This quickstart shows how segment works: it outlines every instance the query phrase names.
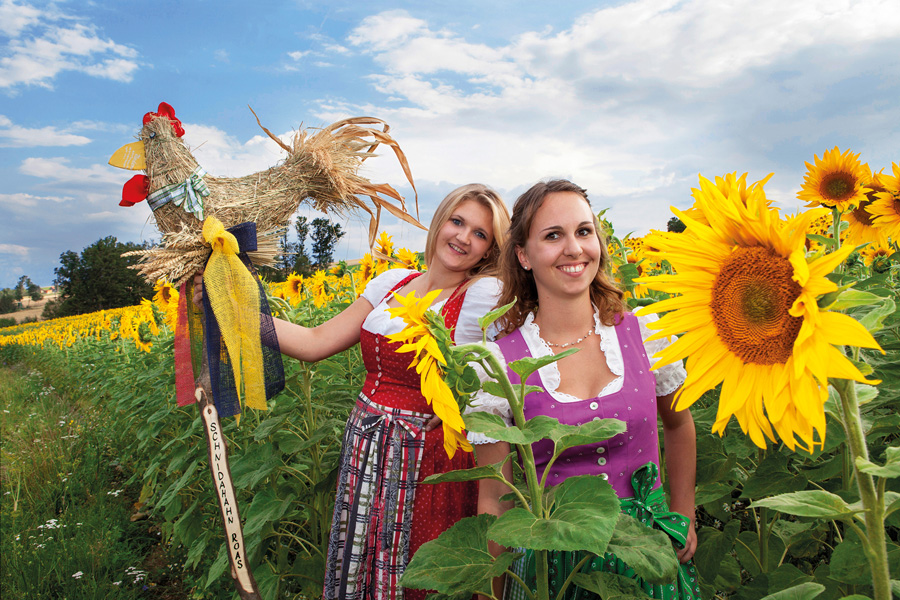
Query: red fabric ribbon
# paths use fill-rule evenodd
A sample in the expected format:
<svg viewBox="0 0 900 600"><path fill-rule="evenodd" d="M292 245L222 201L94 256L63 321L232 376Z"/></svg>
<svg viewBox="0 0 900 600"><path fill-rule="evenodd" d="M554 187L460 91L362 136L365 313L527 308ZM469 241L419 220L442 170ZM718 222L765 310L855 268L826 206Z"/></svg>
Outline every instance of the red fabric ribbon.
<svg viewBox="0 0 900 600"><path fill-rule="evenodd" d="M120 206L129 207L146 199L149 193L149 179L146 175L140 174L134 176L124 184L122 192L122 199L119 204Z"/></svg>
<svg viewBox="0 0 900 600"><path fill-rule="evenodd" d="M149 112L144 115L143 120L143 124L147 124L151 119L158 117L165 117L169 119L173 127L176 136L181 137L185 134L181 121L175 117L175 111L170 105L162 101L159 105L157 112Z"/></svg>
<svg viewBox="0 0 900 600"><path fill-rule="evenodd" d="M185 406L195 402L195 380L192 366L190 332L188 321L189 286L193 285L191 278L181 285L174 341L174 351L176 378L176 397L178 406Z"/></svg>

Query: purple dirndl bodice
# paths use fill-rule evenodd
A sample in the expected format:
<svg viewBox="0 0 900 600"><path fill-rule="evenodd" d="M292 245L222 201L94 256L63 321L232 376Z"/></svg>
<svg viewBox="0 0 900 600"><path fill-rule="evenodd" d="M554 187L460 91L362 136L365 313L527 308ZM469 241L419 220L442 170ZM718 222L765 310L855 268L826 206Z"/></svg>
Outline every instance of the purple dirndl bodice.
<svg viewBox="0 0 900 600"><path fill-rule="evenodd" d="M625 432L598 444L591 444L568 449L553 464L547 480L548 485L557 485L570 476L590 474L601 476L611 484L620 498L634 497L631 479L632 472L650 462L659 464L657 417L656 384L643 343L637 318L631 314L626 314L615 328L624 364L623 383L621 390L604 396L571 402L560 402L546 391L529 393L525 399L525 418L529 419L539 415L550 416L565 424L578 425L594 419L616 418L625 422L627 428ZM521 331L517 330L497 342L508 363L530 355ZM553 453L553 441L542 440L532 445L539 477L541 477ZM529 378L527 383L545 388L537 370ZM511 383L519 383L519 377L512 370L508 370ZM658 477L652 488L660 487Z"/></svg>

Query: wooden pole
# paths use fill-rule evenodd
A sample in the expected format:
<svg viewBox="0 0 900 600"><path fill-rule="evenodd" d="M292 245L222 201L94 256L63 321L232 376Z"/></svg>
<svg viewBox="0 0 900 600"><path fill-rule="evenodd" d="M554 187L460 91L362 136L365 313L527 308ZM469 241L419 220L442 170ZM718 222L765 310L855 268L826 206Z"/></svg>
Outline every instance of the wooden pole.
<svg viewBox="0 0 900 600"><path fill-rule="evenodd" d="M227 446L212 397L205 336L204 330L204 338L201 374L197 379L195 393L208 442L209 464L215 487L225 534L232 576L236 590L242 600L261 600L257 584L250 569L242 532L242 528L236 496L232 482L227 453Z"/></svg>

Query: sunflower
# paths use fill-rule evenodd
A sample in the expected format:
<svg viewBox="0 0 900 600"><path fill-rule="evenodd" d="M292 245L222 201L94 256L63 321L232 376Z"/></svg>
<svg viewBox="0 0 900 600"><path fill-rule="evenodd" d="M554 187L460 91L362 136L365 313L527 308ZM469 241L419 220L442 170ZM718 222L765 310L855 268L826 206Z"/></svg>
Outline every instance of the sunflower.
<svg viewBox="0 0 900 600"><path fill-rule="evenodd" d="M842 231L842 238L846 237L846 242L857 246L873 242L880 245L887 244L887 237L883 229L875 225L874 216L870 211L870 207L877 199L877 194L886 192L885 188L879 184L875 178L870 178L867 182L867 188L866 197L854 208L843 215L849 226L844 236Z"/></svg>
<svg viewBox="0 0 900 600"><path fill-rule="evenodd" d="M721 177L715 176L715 187L727 195L736 189L739 199L745 206L755 194L764 194L763 187L773 175L771 173L763 179L754 183L748 188L746 182L747 172L738 177L736 172L732 172ZM692 188L692 195L695 199L695 203L693 207L684 212L685 214L696 221L707 224L703 211L697 207L697 199L703 192L696 188ZM766 207L772 203L766 199Z"/></svg>
<svg viewBox="0 0 900 600"><path fill-rule="evenodd" d="M846 212L866 199L865 195L868 190L863 183L868 179L868 168L859 162L859 154L853 154L849 149L842 154L837 146L832 150L824 152L821 160L815 155L815 164L806 163L807 171L802 188L797 197L808 202L807 207L823 206L829 208L836 208L842 212Z"/></svg>
<svg viewBox="0 0 900 600"><path fill-rule="evenodd" d="M170 283L162 279L156 281L154 288L155 294L152 301L164 312L168 311L173 304L177 308L180 294Z"/></svg>
<svg viewBox="0 0 900 600"><path fill-rule="evenodd" d="M154 287L156 293L153 298L153 302L165 315L165 320L170 329L175 330L177 323L178 306L179 302L180 294L171 284L164 280L159 279Z"/></svg>
<svg viewBox="0 0 900 600"><path fill-rule="evenodd" d="M444 380L441 365L448 365L431 331L429 318L434 316L433 312L427 313L429 307L442 290L433 290L420 299L415 298L415 291L405 296L394 294L401 306L389 309L390 316L403 318L406 326L401 332L387 336L390 341L403 343L395 352L416 352L409 368L415 367L420 376L422 394L432 407L434 414L441 418L444 435L444 447L449 457L453 458L458 447L471 453L472 448L466 438L459 406L450 388Z"/></svg>
<svg viewBox="0 0 900 600"><path fill-rule="evenodd" d="M887 269L883 269L884 265L889 265L889 257L895 252L889 244L884 244L870 244L861 250L860 254L866 266L871 266L876 265L876 272L883 272Z"/></svg>
<svg viewBox="0 0 900 600"><path fill-rule="evenodd" d="M397 251L397 258L407 269L418 270L419 268L419 257L417 253L405 248L402 248Z"/></svg>
<svg viewBox="0 0 900 600"><path fill-rule="evenodd" d="M744 204L738 184L723 191L701 176L696 208L701 211L708 225L674 209L687 226L687 234L658 233L650 242L659 258L666 258L677 272L640 279L649 288L677 295L640 310L637 314L666 313L650 327L661 330L648 339L657 339L675 334L684 334L659 355L655 368L687 357L688 376L676 400L676 410L686 409L706 391L722 383L717 417L712 430L722 435L733 414L743 430L760 448L777 435L793 450L799 437L802 446L809 449L825 440L825 403L829 376L867 382L857 368L833 344L878 348L877 343L862 325L842 313L822 311L817 307L817 298L838 288L825 277L854 249L849 246L807 262L804 245L808 222L826 211L819 208L785 220L767 205L764 195L755 192Z"/></svg>
<svg viewBox="0 0 900 600"><path fill-rule="evenodd" d="M377 248L376 246L376 251L381 253L389 257L393 255L393 245L392 236L388 235L384 230L376 240Z"/></svg>
<svg viewBox="0 0 900 600"><path fill-rule="evenodd" d="M305 283L304 277L295 273L291 273L281 287L281 293L285 299L295 306L299 303L302 297Z"/></svg>
<svg viewBox="0 0 900 600"><path fill-rule="evenodd" d="M868 207L868 211L873 215L873 226L881 230L884 235L895 242L900 242L900 165L892 162L893 176L881 174L875 175L876 182L885 190L877 193L875 201Z"/></svg>

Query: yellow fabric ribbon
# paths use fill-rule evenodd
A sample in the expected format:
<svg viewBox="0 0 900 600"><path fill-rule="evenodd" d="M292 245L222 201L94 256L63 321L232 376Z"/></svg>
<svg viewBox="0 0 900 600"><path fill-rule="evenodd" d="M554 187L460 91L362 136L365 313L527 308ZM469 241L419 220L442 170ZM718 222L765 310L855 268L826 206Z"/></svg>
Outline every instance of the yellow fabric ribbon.
<svg viewBox="0 0 900 600"><path fill-rule="evenodd" d="M260 334L260 303L257 283L239 257L239 246L235 236L226 231L222 223L213 216L208 216L203 223L202 235L212 248L212 253L205 269L203 277L207 295L231 361L239 402L241 398L242 382L246 405L255 409L267 409Z"/></svg>

